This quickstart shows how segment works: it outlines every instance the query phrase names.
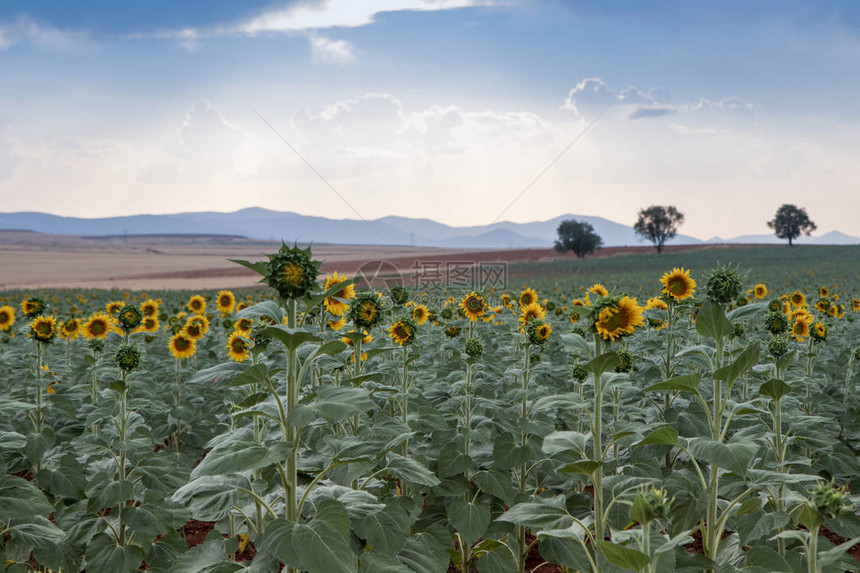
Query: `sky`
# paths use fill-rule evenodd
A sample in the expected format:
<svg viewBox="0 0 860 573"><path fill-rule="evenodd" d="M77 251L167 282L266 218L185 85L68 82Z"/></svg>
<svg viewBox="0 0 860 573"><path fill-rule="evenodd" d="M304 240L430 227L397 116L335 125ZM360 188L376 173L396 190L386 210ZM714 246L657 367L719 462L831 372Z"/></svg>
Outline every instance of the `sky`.
<svg viewBox="0 0 860 573"><path fill-rule="evenodd" d="M766 224L783 202L805 207L821 233L833 230L860 234L860 2L787 0L777 2L721 1L405 0L273 0L259 1L7 0L0 4L0 212L35 211L85 217L194 211L232 211L253 206L335 218L426 217L455 226L545 220L567 213L597 216L632 225L640 208L674 204L686 217L680 232L704 239L770 232Z"/></svg>

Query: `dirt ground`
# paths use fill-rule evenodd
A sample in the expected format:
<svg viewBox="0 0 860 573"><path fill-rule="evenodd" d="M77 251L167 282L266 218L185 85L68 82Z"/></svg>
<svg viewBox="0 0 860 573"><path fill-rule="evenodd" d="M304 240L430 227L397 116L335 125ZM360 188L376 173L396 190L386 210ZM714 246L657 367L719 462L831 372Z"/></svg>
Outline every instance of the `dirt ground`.
<svg viewBox="0 0 860 573"><path fill-rule="evenodd" d="M141 290L168 289L216 289L254 286L260 277L228 259L262 260L264 253L275 252L280 244L233 237L205 236L146 236L94 238L54 235L21 231L0 231L0 290L60 287L91 288L115 288ZM539 262L572 255L560 255L551 249L477 250L400 246L313 245L314 257L323 261L322 272L336 271L352 276L357 273L372 281L401 279L407 281L416 274L487 263ZM639 252L654 252L651 247L612 247L599 250L594 256L609 256ZM666 247L669 251L707 248L711 245Z"/></svg>

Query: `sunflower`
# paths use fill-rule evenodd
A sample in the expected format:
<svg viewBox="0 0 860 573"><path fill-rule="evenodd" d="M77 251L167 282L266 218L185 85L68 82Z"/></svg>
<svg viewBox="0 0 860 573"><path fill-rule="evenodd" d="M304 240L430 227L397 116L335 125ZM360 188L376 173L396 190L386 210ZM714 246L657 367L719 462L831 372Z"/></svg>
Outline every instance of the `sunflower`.
<svg viewBox="0 0 860 573"><path fill-rule="evenodd" d="M107 338L108 333L115 330L114 319L106 313L100 312L91 316L83 326L83 336L89 340L96 339L103 339Z"/></svg>
<svg viewBox="0 0 860 573"><path fill-rule="evenodd" d="M660 282L663 286L662 293L673 298L677 301L683 300L692 296L695 290L696 284L695 280L690 277L688 269L674 267L671 272L667 272L661 277Z"/></svg>
<svg viewBox="0 0 860 573"><path fill-rule="evenodd" d="M118 321L123 329L127 332L137 328L141 323L143 318L143 314L139 307L132 304L124 304L122 308L116 313Z"/></svg>
<svg viewBox="0 0 860 573"><path fill-rule="evenodd" d="M528 339L532 344L541 345L547 342L552 332L552 327L541 319L535 319L529 323L527 330Z"/></svg>
<svg viewBox="0 0 860 573"><path fill-rule="evenodd" d="M839 313L840 309L837 305L829 305L827 312L828 316L833 317L835 318L839 316L840 312Z"/></svg>
<svg viewBox="0 0 860 573"><path fill-rule="evenodd" d="M805 320L799 319L793 322L790 333L796 340L801 342L804 341L807 336L809 336L810 330L810 322Z"/></svg>
<svg viewBox="0 0 860 573"><path fill-rule="evenodd" d="M426 305L421 304L416 306L412 309L412 318L416 323L417 325L421 325L428 320L430 316L430 312Z"/></svg>
<svg viewBox="0 0 860 573"><path fill-rule="evenodd" d="M571 305L581 307L587 307L591 305L590 299L587 294L584 298L578 299L574 299L571 301Z"/></svg>
<svg viewBox="0 0 860 573"><path fill-rule="evenodd" d="M324 302L326 310L333 315L337 316L341 316L345 314L349 307L348 301L355 297L355 285L350 283L342 287L330 296L325 298ZM331 275L327 275L323 288L324 292L328 292L328 290L342 283L349 281L348 277L339 274L335 271Z"/></svg>
<svg viewBox="0 0 860 573"><path fill-rule="evenodd" d="M184 326L182 332L189 338L195 341L202 339L205 334L204 325L200 322L189 319Z"/></svg>
<svg viewBox="0 0 860 573"><path fill-rule="evenodd" d="M251 332L251 330L253 323L253 319L247 318L240 318L233 323L234 330L244 335L249 336Z"/></svg>
<svg viewBox="0 0 860 573"><path fill-rule="evenodd" d="M474 322L485 313L487 309L487 305L483 297L474 291L468 294L461 300L459 305L466 317L470 320Z"/></svg>
<svg viewBox="0 0 860 573"><path fill-rule="evenodd" d="M200 295L193 295L189 300L187 304L188 310L195 314L203 314L206 309L206 301L204 297Z"/></svg>
<svg viewBox="0 0 860 573"><path fill-rule="evenodd" d="M596 295L602 297L608 296L609 292L603 285L599 283L595 283L593 286L588 289L588 292Z"/></svg>
<svg viewBox="0 0 860 573"><path fill-rule="evenodd" d="M500 296L500 301L505 308L507 308L511 306L511 296L505 293Z"/></svg>
<svg viewBox="0 0 860 573"><path fill-rule="evenodd" d="M63 323L60 328L59 335L66 340L73 340L79 336L81 327L79 320L72 318Z"/></svg>
<svg viewBox="0 0 860 573"><path fill-rule="evenodd" d="M336 321L328 321L327 324L328 327L335 331L338 331L344 327L346 323L346 317L342 316Z"/></svg>
<svg viewBox="0 0 860 573"><path fill-rule="evenodd" d="M377 324L380 319L383 309L382 303L379 297L373 293L361 293L351 301L347 316L357 327L366 328L371 328Z"/></svg>
<svg viewBox="0 0 860 573"><path fill-rule="evenodd" d="M145 317L141 323L134 332L155 333L159 330L160 324L158 318L153 316L154 317Z"/></svg>
<svg viewBox="0 0 860 573"><path fill-rule="evenodd" d="M789 311L788 316L789 321L794 321L801 320L811 325L814 320L813 316L804 308L800 308Z"/></svg>
<svg viewBox="0 0 860 573"><path fill-rule="evenodd" d="M759 299L763 299L768 295L768 291L767 287L764 283L760 283L755 285L753 292L755 298Z"/></svg>
<svg viewBox="0 0 860 573"><path fill-rule="evenodd" d="M416 325L414 321L410 319L400 319L389 328L389 337L397 344L403 346L411 344L414 340L416 328Z"/></svg>
<svg viewBox="0 0 860 573"><path fill-rule="evenodd" d="M140 308L145 318L146 317L154 317L158 315L159 307L159 302L155 299L148 299L141 303Z"/></svg>
<svg viewBox="0 0 860 573"><path fill-rule="evenodd" d="M538 298L537 292L531 288L525 288L520 294L518 299L519 305L524 307L537 302Z"/></svg>
<svg viewBox="0 0 860 573"><path fill-rule="evenodd" d="M194 315L188 319L187 323L195 323L200 324L203 334L208 333L210 327L210 323L208 318L204 315Z"/></svg>
<svg viewBox="0 0 860 573"><path fill-rule="evenodd" d="M524 325L534 320L544 320L546 313L546 309L536 302L534 302L521 308L521 313L519 318L519 322Z"/></svg>
<svg viewBox="0 0 860 573"><path fill-rule="evenodd" d="M655 297L647 299L646 304L644 308L645 310L654 309L668 311L668 305L662 299Z"/></svg>
<svg viewBox="0 0 860 573"><path fill-rule="evenodd" d="M3 305L5 306L0 307L0 331L9 331L14 324L15 320L15 313L14 308L8 305Z"/></svg>
<svg viewBox="0 0 860 573"><path fill-rule="evenodd" d="M125 305L125 301L113 301L106 304L106 311L109 315L113 316L118 313L120 309L122 309Z"/></svg>
<svg viewBox="0 0 860 573"><path fill-rule="evenodd" d="M789 301L793 307L801 307L806 306L806 296L802 292L798 291L794 291L789 297Z"/></svg>
<svg viewBox="0 0 860 573"><path fill-rule="evenodd" d="M819 296L822 298L828 298L830 294L829 291L828 287L822 285L819 289Z"/></svg>
<svg viewBox="0 0 860 573"><path fill-rule="evenodd" d="M568 318L570 323L577 323L580 319L581 318L579 312L575 311L571 311Z"/></svg>
<svg viewBox="0 0 860 573"><path fill-rule="evenodd" d="M181 332L174 335L170 340L169 345L169 349L172 355L177 359L189 358L195 354L196 350L196 341L185 334L185 333Z"/></svg>
<svg viewBox="0 0 860 573"><path fill-rule="evenodd" d="M220 313L225 314L225 315L230 314L234 311L236 300L234 294L230 291L226 290L222 290L218 292L216 299L216 306Z"/></svg>
<svg viewBox="0 0 860 573"><path fill-rule="evenodd" d="M825 298L821 298L816 302L815 307L819 312L823 313L827 313L829 308L832 306L829 300Z"/></svg>
<svg viewBox="0 0 860 573"><path fill-rule="evenodd" d="M266 266L266 272L264 278L265 283L274 289L282 299L297 299L305 297L318 288L317 277L319 273L320 262L312 259L311 249L300 249L296 246L290 248L283 242L281 247L277 253L268 255L269 260Z"/></svg>
<svg viewBox="0 0 860 573"><path fill-rule="evenodd" d="M249 351L250 345L248 339L247 339L238 333L234 332L229 337L226 345L228 350L229 357L236 362L242 362L248 359L251 356Z"/></svg>
<svg viewBox="0 0 860 573"><path fill-rule="evenodd" d="M42 314L45 310L47 306L47 303L44 298L37 296L31 296L21 302L20 305L23 313L29 318L34 318Z"/></svg>
<svg viewBox="0 0 860 573"><path fill-rule="evenodd" d="M370 343L374 337L365 330L363 332L364 335L361 340L362 345ZM349 346L353 346L353 340L349 337L342 337L340 340ZM356 330L351 330L347 332L352 334Z"/></svg>
<svg viewBox="0 0 860 573"><path fill-rule="evenodd" d="M635 326L644 326L643 309L638 304L635 298L624 296L616 304L606 307L601 310L595 323L596 332L605 340L613 341L618 338L633 333Z"/></svg>
<svg viewBox="0 0 860 573"><path fill-rule="evenodd" d="M57 334L57 328L56 319L52 316L39 316L30 321L30 337L40 342L49 343L53 341Z"/></svg>
<svg viewBox="0 0 860 573"><path fill-rule="evenodd" d="M856 298L853 298L852 301L851 305L852 311L860 311L860 299Z"/></svg>
<svg viewBox="0 0 860 573"><path fill-rule="evenodd" d="M820 322L816 322L813 326L811 332L812 338L817 342L821 342L826 341L828 334L828 329L825 323Z"/></svg>

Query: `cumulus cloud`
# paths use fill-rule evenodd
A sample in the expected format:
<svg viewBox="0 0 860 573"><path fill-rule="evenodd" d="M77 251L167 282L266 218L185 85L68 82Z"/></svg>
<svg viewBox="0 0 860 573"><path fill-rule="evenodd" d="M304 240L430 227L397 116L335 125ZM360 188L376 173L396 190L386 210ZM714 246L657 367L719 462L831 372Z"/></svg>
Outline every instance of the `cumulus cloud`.
<svg viewBox="0 0 860 573"><path fill-rule="evenodd" d="M313 60L319 63L344 65L355 61L354 46L350 43L343 40L332 40L323 36L311 35L309 38L309 43L312 53Z"/></svg>

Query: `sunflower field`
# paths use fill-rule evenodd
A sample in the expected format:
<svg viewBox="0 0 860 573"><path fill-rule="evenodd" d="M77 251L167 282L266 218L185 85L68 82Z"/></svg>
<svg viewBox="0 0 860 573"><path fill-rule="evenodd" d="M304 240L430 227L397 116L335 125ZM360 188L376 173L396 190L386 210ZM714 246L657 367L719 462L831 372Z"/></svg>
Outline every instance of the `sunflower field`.
<svg viewBox="0 0 860 573"><path fill-rule="evenodd" d="M105 573L136 572L482 573L635 572L836 572L860 570L860 498L852 494L852 481L860 472L860 398L856 389L860 367L860 292L798 276L789 290L736 266L717 265L707 270L671 267L624 291L611 282L534 284L521 289L447 292L437 297L399 285L383 291L359 290L354 279L334 274L322 276L310 250L285 246L262 261L235 261L259 273L264 288L243 291L142 293L82 290L0 294L0 573L34 571Z"/></svg>

